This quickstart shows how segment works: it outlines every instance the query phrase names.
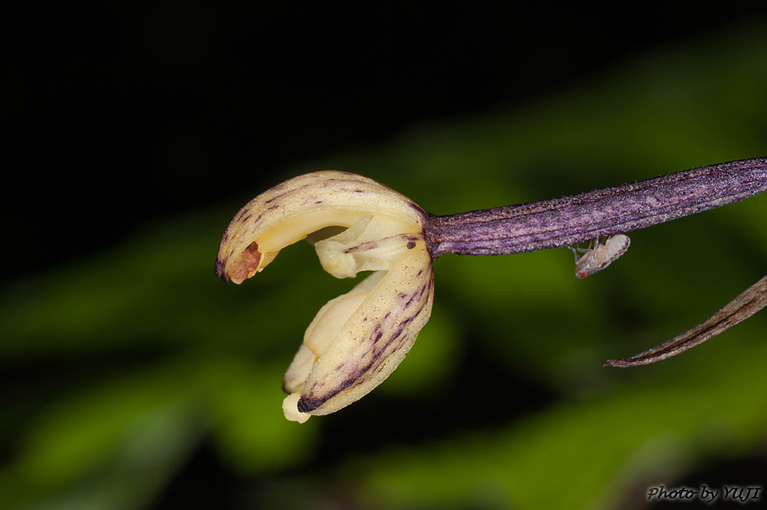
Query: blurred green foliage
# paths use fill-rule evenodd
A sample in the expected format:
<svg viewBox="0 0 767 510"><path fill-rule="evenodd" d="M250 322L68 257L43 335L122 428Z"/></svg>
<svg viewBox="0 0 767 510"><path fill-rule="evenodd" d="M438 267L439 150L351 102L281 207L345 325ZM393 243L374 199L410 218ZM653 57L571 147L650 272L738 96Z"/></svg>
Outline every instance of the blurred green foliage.
<svg viewBox="0 0 767 510"><path fill-rule="evenodd" d="M223 464L253 481L256 502L283 508L318 508L323 503L352 499L371 508L614 508L627 500L640 505L650 484L672 485L683 474L719 460L765 454L767 422L767 315L762 313L689 353L653 366L623 370L600 367L604 359L628 356L662 342L703 320L764 274L767 257L767 199L763 197L633 233L630 252L605 272L584 281L574 281L572 252L564 249L505 257L444 257L435 263L436 295L434 314L405 362L385 384L347 410L300 425L283 420L280 381L315 311L353 284L323 274L308 243L286 249L267 270L241 287L221 284L212 271L219 235L241 204L160 223L96 256L13 283L0 296L0 355L7 370L0 424L4 461L0 474L2 508L134 509L147 507L203 441L212 441ZM290 170L289 175L330 167L364 174L405 193L431 213L443 214L543 199L725 161L765 155L767 142L767 34L762 30L742 30L671 50L647 54L559 94L511 111L417 127L383 146L359 148Z"/></svg>

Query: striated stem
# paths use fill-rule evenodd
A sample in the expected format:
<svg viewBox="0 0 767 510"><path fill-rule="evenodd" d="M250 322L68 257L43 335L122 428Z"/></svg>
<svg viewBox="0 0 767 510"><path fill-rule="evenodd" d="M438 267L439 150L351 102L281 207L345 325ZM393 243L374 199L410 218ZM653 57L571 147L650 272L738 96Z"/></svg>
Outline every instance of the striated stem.
<svg viewBox="0 0 767 510"><path fill-rule="evenodd" d="M425 226L425 232L433 259L448 253L470 255L496 255L526 252L572 245L600 237L628 232L742 200L767 190L767 158L754 158L692 169L660 177L549 200L443 216L431 216Z"/></svg>
<svg viewBox="0 0 767 510"><path fill-rule="evenodd" d="M668 341L656 347L627 358L606 361L603 366L628 367L648 364L663 360L681 353L706 341L748 318L755 313L767 306L767 275L747 289L705 321Z"/></svg>

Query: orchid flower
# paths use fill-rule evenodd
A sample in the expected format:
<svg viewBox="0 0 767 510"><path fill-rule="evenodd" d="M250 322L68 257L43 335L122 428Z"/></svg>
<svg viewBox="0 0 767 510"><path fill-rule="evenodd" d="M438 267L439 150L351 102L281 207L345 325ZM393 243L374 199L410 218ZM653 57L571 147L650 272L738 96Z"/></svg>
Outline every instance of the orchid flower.
<svg viewBox="0 0 767 510"><path fill-rule="evenodd" d="M304 422L312 415L328 415L356 401L382 383L402 361L430 316L434 293L432 261L444 254L489 255L511 254L572 245L649 226L745 199L767 190L767 157L697 168L652 179L544 201L442 216L431 215L405 196L366 177L338 171L320 171L292 178L255 197L235 215L222 237L215 268L219 278L239 284L263 270L285 247L307 237L313 244L323 268L337 278L355 277L360 271L373 271L350 291L324 304L306 331L303 342L288 369L282 384L287 395L282 406L288 420ZM643 364L663 359L709 339L697 333L674 338L673 348L644 352L640 363L629 358L607 362L615 367ZM765 306L767 291L762 283L727 308L728 328ZM742 303L750 308L737 313Z"/></svg>
<svg viewBox="0 0 767 510"><path fill-rule="evenodd" d="M283 388L289 394L283 405L285 417L302 423L312 415L324 415L334 412L359 399L385 380L410 350L418 333L430 316L433 299L432 261L423 236L426 213L404 196L372 180L357 175L333 171L324 171L299 176L274 187L252 200L234 217L222 240L217 265L218 276L238 284L264 269L283 248L314 233L316 251L324 270L339 278L355 277L359 271L374 271L350 291L323 306L306 331L303 342L284 378ZM335 234L338 226L346 228Z"/></svg>

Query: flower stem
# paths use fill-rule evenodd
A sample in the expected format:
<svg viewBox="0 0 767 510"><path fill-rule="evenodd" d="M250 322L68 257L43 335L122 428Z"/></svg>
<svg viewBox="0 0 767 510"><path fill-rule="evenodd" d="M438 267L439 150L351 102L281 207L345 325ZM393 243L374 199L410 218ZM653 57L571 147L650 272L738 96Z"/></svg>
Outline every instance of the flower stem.
<svg viewBox="0 0 767 510"><path fill-rule="evenodd" d="M568 246L605 236L624 233L739 201L767 190L767 158L754 158L692 169L655 178L549 200L441 216L430 216L425 232L433 258L449 253L468 255L496 255L517 253Z"/></svg>

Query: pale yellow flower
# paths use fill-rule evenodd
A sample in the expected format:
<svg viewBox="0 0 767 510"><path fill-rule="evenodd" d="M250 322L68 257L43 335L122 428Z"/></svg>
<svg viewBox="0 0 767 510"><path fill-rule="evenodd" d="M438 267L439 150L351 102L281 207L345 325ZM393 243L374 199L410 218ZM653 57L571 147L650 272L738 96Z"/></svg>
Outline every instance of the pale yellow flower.
<svg viewBox="0 0 767 510"><path fill-rule="evenodd" d="M264 269L283 248L311 234L320 262L326 271L338 278L355 277L359 271L374 271L347 293L332 300L322 307L306 331L303 342L284 378L283 386L288 396L282 404L286 418L304 423L311 415L331 414L359 399L384 381L405 357L431 313L433 294L432 266L423 231L425 212L408 198L368 178L343 172L323 171L303 175L279 184L253 199L234 217L222 238L215 269L220 277L238 284Z"/></svg>

